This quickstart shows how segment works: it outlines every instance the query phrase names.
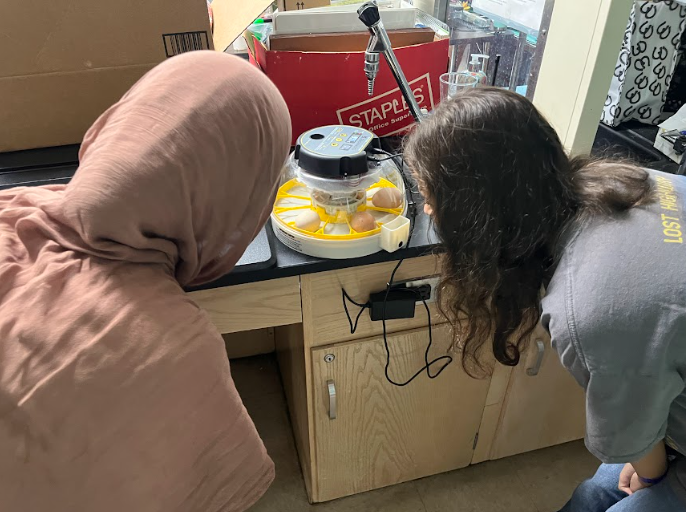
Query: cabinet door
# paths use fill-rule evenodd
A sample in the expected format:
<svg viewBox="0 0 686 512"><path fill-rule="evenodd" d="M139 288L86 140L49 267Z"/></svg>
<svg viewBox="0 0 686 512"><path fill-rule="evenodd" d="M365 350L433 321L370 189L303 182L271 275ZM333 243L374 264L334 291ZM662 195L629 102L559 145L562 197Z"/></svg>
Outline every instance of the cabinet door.
<svg viewBox="0 0 686 512"><path fill-rule="evenodd" d="M398 387L389 383L384 376L386 357L382 337L346 343L313 349L314 422L316 491L313 496L314 501L324 501L466 466L470 463L475 441L490 381L473 379L463 372L458 356L436 379L429 379L425 373L406 386ZM390 375L397 382L405 381L424 365L424 353L428 340L428 328L387 336L391 352ZM433 328L434 346L430 358L446 354L449 343L449 327L444 325ZM335 407L330 393L335 393Z"/></svg>
<svg viewBox="0 0 686 512"><path fill-rule="evenodd" d="M561 365L558 355L552 347L547 333L539 327L532 338L532 342L521 364L513 370L501 412L500 420L492 446L490 459L495 459L560 444L584 437L585 419L585 400L583 390L569 373ZM539 350L538 342L543 347L542 354Z"/></svg>

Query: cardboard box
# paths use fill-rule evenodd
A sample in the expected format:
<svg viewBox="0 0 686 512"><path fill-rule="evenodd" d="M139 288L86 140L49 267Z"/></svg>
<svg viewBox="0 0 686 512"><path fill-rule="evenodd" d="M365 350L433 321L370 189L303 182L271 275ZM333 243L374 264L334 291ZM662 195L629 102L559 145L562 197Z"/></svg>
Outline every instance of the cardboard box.
<svg viewBox="0 0 686 512"><path fill-rule="evenodd" d="M278 12L273 15L273 31L274 35L297 34L347 33L359 31L364 26L359 19L357 12L345 9L340 11L332 7L328 9L313 9L302 11ZM386 30L410 29L416 27L417 11L413 7L406 8L391 8L378 10Z"/></svg>
<svg viewBox="0 0 686 512"><path fill-rule="evenodd" d="M287 11L308 9L311 8L322 7L330 5L330 0L277 0L277 7L280 12Z"/></svg>
<svg viewBox="0 0 686 512"><path fill-rule="evenodd" d="M219 51L225 51L234 41L238 37L242 35L246 28L266 10L272 4L272 0L212 0L212 6L214 17L214 28L213 37L215 49Z"/></svg>
<svg viewBox="0 0 686 512"><path fill-rule="evenodd" d="M362 51L366 49L370 36L368 31L363 32L318 34L284 35L272 35L269 39L269 46L271 51L296 51L307 52L311 51L328 52L339 52ZM394 30L387 31L393 48L433 42L435 35L432 29L426 28L418 29Z"/></svg>
<svg viewBox="0 0 686 512"><path fill-rule="evenodd" d="M356 11L366 0L277 0L277 7L279 12L301 10L323 10L327 9ZM375 0L379 8L398 8L402 6L412 7L412 0Z"/></svg>
<svg viewBox="0 0 686 512"><path fill-rule="evenodd" d="M69 0L33 1L11 0L0 2L0 139L0 151L7 151L78 143L96 118L123 95L143 74L163 60L188 50L214 49L206 0L119 0L115 3L105 0ZM237 36L269 5L270 1L214 0L215 34L220 43L217 47L222 50Z"/></svg>
<svg viewBox="0 0 686 512"><path fill-rule="evenodd" d="M290 110L294 143L299 135L311 128L332 124L344 124L365 128L380 136L402 133L414 122L395 80L386 63L382 57L375 84L374 95L371 99L367 93L367 82L364 70L364 52L330 52L270 51L258 41L254 40L255 53L251 60L262 69L281 91ZM442 39L429 42L395 49L395 54L408 80L411 84L416 98L421 107L431 110L440 100L439 76L447 70L449 39Z"/></svg>

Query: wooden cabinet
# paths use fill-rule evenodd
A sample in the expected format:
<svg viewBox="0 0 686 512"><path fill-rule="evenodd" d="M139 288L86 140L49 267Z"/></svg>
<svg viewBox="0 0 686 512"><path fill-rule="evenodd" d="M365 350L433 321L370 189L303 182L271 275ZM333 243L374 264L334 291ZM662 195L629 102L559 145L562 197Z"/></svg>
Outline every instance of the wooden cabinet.
<svg viewBox="0 0 686 512"><path fill-rule="evenodd" d="M342 288L357 302L367 302L370 293L384 290L396 263L392 262L193 293L192 298L207 311L221 332L228 333L275 326L273 341L277 354L305 483L311 502L321 502L414 479L581 438L584 431L584 396L581 389L562 367L546 333L539 327L518 368L497 365L489 379L473 379L463 371L459 356L434 380L424 373L405 387L394 386L385 379L386 354L380 322L372 322L366 312L362 314L357 331L352 334L343 308ZM414 318L387 321L387 338L391 352L389 374L395 382L404 382L423 366L429 331L425 314L421 306ZM438 274L438 257L426 256L403 261L395 280L413 280ZM433 344L430 359L446 354L450 343L450 328L431 303ZM539 340L543 349L540 358L537 348Z"/></svg>
<svg viewBox="0 0 686 512"><path fill-rule="evenodd" d="M563 368L547 334L539 327L534 335L529 349L519 366L512 370L490 451L490 459L496 459L555 445L583 438L585 426L585 399L583 390L568 372ZM537 342L540 342L543 348L539 367L537 372L539 354Z"/></svg>
<svg viewBox="0 0 686 512"><path fill-rule="evenodd" d="M318 346L381 335L382 329L381 322L372 322L366 312L361 316L356 332L352 334L343 307L342 289L346 291L352 299L359 303L367 302L371 293L384 291L397 261L302 276L302 295L303 321L310 346ZM404 260L395 277L395 282L434 276L440 274L439 259L433 255ZM387 321L387 332L392 333L423 327L427 325L426 314L420 305L414 318L391 320ZM445 321L441 316L435 304L430 304L431 314L434 323ZM348 304L353 316L357 314L358 307Z"/></svg>
<svg viewBox="0 0 686 512"><path fill-rule="evenodd" d="M489 386L488 380L475 380L466 375L456 358L436 379L429 379L425 373L406 386L400 388L388 382L384 375L386 356L382 337L312 349L315 468L318 491L316 501L323 501L467 466L471 461L474 444ZM404 382L424 365L424 354L428 340L428 328L387 336L391 352L389 373L396 382ZM443 325L433 328L434 347L431 358L446 354L450 343L448 326ZM436 372L440 366L438 362L431 371Z"/></svg>
<svg viewBox="0 0 686 512"><path fill-rule="evenodd" d="M199 291L189 293L189 297L200 307L205 310L220 333L225 334L298 323L302 322L300 287L299 277L289 277L280 279Z"/></svg>

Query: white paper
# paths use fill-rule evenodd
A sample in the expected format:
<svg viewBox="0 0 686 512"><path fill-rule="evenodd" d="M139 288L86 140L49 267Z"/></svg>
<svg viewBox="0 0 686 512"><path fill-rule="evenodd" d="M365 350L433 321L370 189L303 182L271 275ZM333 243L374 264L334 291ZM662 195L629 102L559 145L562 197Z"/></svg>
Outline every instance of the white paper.
<svg viewBox="0 0 686 512"><path fill-rule="evenodd" d="M473 0L472 4L475 9L486 14L492 14L530 29L534 31L539 31L546 0Z"/></svg>

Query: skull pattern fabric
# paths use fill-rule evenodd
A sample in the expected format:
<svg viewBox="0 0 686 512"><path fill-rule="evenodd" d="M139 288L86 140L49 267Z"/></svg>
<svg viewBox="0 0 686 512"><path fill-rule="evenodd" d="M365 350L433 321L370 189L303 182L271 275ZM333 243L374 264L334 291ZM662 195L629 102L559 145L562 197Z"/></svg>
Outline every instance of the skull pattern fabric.
<svg viewBox="0 0 686 512"><path fill-rule="evenodd" d="M634 119L647 124L656 124L660 122L674 72L680 55L681 37L686 28L686 0L635 0L624 36L611 84L600 120L610 126L616 127L622 122Z"/></svg>

